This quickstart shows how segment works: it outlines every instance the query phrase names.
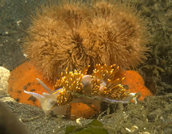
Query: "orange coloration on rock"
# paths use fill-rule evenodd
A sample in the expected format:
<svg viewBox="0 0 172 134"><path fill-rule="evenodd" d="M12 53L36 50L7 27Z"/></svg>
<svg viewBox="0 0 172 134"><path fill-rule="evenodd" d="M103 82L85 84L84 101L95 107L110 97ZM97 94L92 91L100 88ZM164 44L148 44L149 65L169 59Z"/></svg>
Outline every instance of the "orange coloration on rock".
<svg viewBox="0 0 172 134"><path fill-rule="evenodd" d="M8 82L9 82L8 92L10 96L16 100L17 102L34 105L39 106L40 106L40 104L38 100L32 96L25 93L24 94L24 90L32 92L36 92L37 93L42 94L42 92L46 92L44 88L40 85L36 79L37 78L38 78L44 81L47 86L52 89L52 84L51 86L50 82L44 80L42 76L38 72L30 62L25 62L12 71Z"/></svg>
<svg viewBox="0 0 172 134"><path fill-rule="evenodd" d="M99 113L100 109L100 107L93 105L90 106L86 104L82 103L71 103L71 113L70 117L73 118L77 118L81 117L88 118L92 117L98 113Z"/></svg>
<svg viewBox="0 0 172 134"><path fill-rule="evenodd" d="M35 68L30 62L26 62L21 65L12 71L9 80L9 87L8 91L9 95L17 101L21 103L34 105L36 106L40 106L40 104L38 100L34 97L25 93L24 94L24 90L41 94L44 92L46 92L44 88L40 85L36 79L37 78L38 78L44 82L50 89L53 89L53 84L44 79L43 78L43 77ZM128 85L129 89L130 92L135 93L140 92L141 94L140 100L142 100L147 96L151 96L152 94L144 85L144 81L140 75L137 72L133 71L124 71L123 74L125 77L125 79L122 84L124 85ZM72 119L80 117L88 118L92 117L100 112L100 106L91 104L92 105L88 105L84 103L77 102L73 102L71 103L70 104L70 108L69 115Z"/></svg>
<svg viewBox="0 0 172 134"><path fill-rule="evenodd" d="M149 89L144 85L144 81L140 74L138 72L130 70L126 71L124 71L123 74L125 76L125 80L121 83L124 85L128 85L129 89L129 90L131 93L135 93L140 92L141 94L140 98L139 99L139 100L143 100L146 96L151 96L153 95Z"/></svg>

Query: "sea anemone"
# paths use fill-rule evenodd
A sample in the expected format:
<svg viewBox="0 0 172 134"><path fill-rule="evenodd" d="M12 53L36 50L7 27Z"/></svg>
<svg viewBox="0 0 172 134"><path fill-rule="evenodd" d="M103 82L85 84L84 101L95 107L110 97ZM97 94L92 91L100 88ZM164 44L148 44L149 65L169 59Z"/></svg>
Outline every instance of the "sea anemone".
<svg viewBox="0 0 172 134"><path fill-rule="evenodd" d="M135 67L141 63L146 59L146 53L148 49L145 45L147 42L147 35L144 21L140 15L134 10L134 8L122 3L118 3L99 0L92 3L72 2L65 2L62 4L42 7L41 11L37 10L36 16L34 16L32 20L32 24L27 31L29 36L27 37L26 42L24 46L24 51L28 56L30 60L43 75L43 76L49 80L53 83L55 83L56 79L60 77L60 73L66 68L70 71L77 69L81 70L90 65L89 73L92 72L96 64L105 64L109 65L116 64L122 68L129 69L127 68Z"/></svg>
<svg viewBox="0 0 172 134"><path fill-rule="evenodd" d="M88 21L83 21L82 25L80 28L80 32L83 39L83 45L86 50L90 50L89 53L95 55L94 59L97 63L101 63L109 65L116 64L123 68L128 69L132 67L135 67L146 59L146 54L145 52L149 50L145 45L148 40L146 34L146 28L144 23L145 21L138 15L134 9L130 7L123 4L111 3L103 1L98 1L93 4L92 18Z"/></svg>
<svg viewBox="0 0 172 134"><path fill-rule="evenodd" d="M32 21L32 25L27 31L29 35L26 40L24 47L25 52L28 56L31 61L43 74L46 78L53 82L57 79L62 71L67 67L69 70L73 70L75 68L79 68L80 66L85 67L90 64L89 57L86 56L81 47L82 38L78 35L77 28L79 27L83 20L89 13L81 3L65 3L67 4L57 6L49 7L43 7L41 12L37 12L37 14Z"/></svg>

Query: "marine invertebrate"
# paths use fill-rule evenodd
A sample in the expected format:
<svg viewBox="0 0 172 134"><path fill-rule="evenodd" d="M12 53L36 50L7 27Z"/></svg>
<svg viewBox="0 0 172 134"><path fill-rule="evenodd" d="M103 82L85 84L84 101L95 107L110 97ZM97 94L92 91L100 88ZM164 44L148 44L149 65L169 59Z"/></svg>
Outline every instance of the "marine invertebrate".
<svg viewBox="0 0 172 134"><path fill-rule="evenodd" d="M99 98L99 102L104 101L104 100L113 102L113 100L122 100L128 97L129 97L129 92L125 89L121 83L121 81L125 78L120 78L120 75L116 75L119 71L119 67L115 65L108 66L106 65L102 65L98 64L100 65L96 65L96 67L91 75L86 75L87 71L87 68L83 71L76 71L78 70L68 72L66 68L66 70L64 74L63 72L61 76L57 81L54 87L55 90L53 91L50 89L38 79L38 80L43 86L47 91L49 93L44 93L41 95L37 93L25 91L24 92L28 94L32 95L37 98L40 102L41 106L45 113L52 111L55 107L62 106L62 107L76 101L76 99L81 103L86 103L86 100L92 100L91 104L94 104L94 97ZM88 82L87 80L84 76L88 76L90 78ZM88 86L91 88L86 88L84 87Z"/></svg>
<svg viewBox="0 0 172 134"><path fill-rule="evenodd" d="M143 100L146 96L151 96L153 95L151 91L145 86L145 83L143 79L139 73L135 71L131 70L126 71L122 72L122 74L120 74L126 78L122 81L123 86L124 85L128 85L129 90L128 88L128 90L133 93L137 93L140 92L141 94L139 98L139 100ZM133 84L130 84L131 83Z"/></svg>
<svg viewBox="0 0 172 134"><path fill-rule="evenodd" d="M123 68L128 69L132 67L135 67L146 59L146 53L144 52L148 51L148 47L145 46L146 42L148 41L148 37L146 35L146 28L144 22L145 22L140 15L136 13L135 9L124 5L124 4L111 3L106 1L98 1L93 4L93 8L92 19L88 21L84 21L81 26L80 29L81 36L83 37L83 44L84 48L92 50L90 53L95 54L98 58L98 63L108 64L106 65L116 64Z"/></svg>
<svg viewBox="0 0 172 134"><path fill-rule="evenodd" d="M36 16L32 22L32 26L28 30L29 36L26 40L25 47L25 52L29 58L34 64L43 74L46 78L55 83L57 77L67 66L69 70L73 70L75 68L86 67L86 65L90 63L89 57L85 56L84 52L80 47L82 39L77 32L77 28L85 17L90 13L83 7L81 3L68 3L58 6L58 5L51 7L46 7L42 9L42 12L37 12Z"/></svg>
<svg viewBox="0 0 172 134"><path fill-rule="evenodd" d="M111 79L116 80L116 78L120 78L116 85L127 85L130 89L120 88L123 92L121 93L119 97L114 97L108 94L102 92L105 86L103 81L107 82L108 80L103 75L97 75L96 72L97 68L101 66L96 67L94 72L90 75L86 74L86 70L80 71L85 75L79 75L82 76L82 81L79 76L79 83L83 85L81 90L76 90L78 94L73 94L66 102L62 103L57 101L57 95L62 91L61 85L66 85L61 82L58 84L53 84L44 78L31 63L27 61L12 71L8 83L9 81L8 91L9 95L17 101L23 103L38 106L40 107L40 100L41 102L41 106L45 112L52 111L56 114L62 114L68 116L69 118L73 118L82 117L89 118L97 114L100 110L100 99L104 97L104 101L111 103L117 102L128 103L133 94L130 98L130 93L134 93L141 92L141 97L137 99L143 99L144 97L152 95L150 91L144 86L144 82L140 75L134 71L119 71L119 69L115 67L108 67L110 66L105 67L109 72L114 69L112 74L116 75L106 75ZM34 78L38 78L46 84L44 85L39 80L39 82ZM95 82L98 82L97 86L100 88L96 88ZM104 77L102 81L97 79L102 79L102 76ZM99 96L99 100L96 99L97 96ZM98 71L101 72L101 67ZM102 72L106 73L104 69ZM123 80L122 80L124 76L126 78ZM37 96L33 97L33 95L34 94ZM67 76L69 73L67 70ZM59 91L57 88L61 88ZM120 91L117 87L117 91ZM78 96L79 93L82 96ZM63 74L61 78L62 81Z"/></svg>
<svg viewBox="0 0 172 134"><path fill-rule="evenodd" d="M33 17L32 24L27 31L29 36L27 37L24 50L31 62L33 62L36 67L50 82L55 83L57 76L67 67L71 71L75 69L79 69L81 70L90 65L90 73L96 64L105 64L109 65L116 64L125 69L135 67L146 59L146 53L148 49L145 45L147 41L146 33L146 29L142 18L132 7L117 3L105 1L95 1L91 4L78 2L73 2L69 3L65 2L59 5L53 5L49 7L44 7Z"/></svg>
<svg viewBox="0 0 172 134"><path fill-rule="evenodd" d="M33 105L40 106L40 104L38 100L32 96L24 93L24 90L30 91L31 92L35 92L41 94L42 92L46 92L44 88L39 84L35 78L38 78L42 80L49 88L53 89L53 85L46 80L37 70L30 62L25 62L22 64L12 71L11 70L10 76L8 82L8 91L9 95L13 98L18 102ZM37 90L38 89L40 90Z"/></svg>

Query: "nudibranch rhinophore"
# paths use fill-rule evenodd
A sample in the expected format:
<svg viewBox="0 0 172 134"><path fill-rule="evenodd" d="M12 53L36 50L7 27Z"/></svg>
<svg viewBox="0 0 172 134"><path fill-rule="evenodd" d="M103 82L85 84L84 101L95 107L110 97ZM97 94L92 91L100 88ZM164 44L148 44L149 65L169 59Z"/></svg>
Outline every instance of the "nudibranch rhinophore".
<svg viewBox="0 0 172 134"><path fill-rule="evenodd" d="M95 100L96 104L98 99L101 104L102 101L111 102L109 103L118 102L129 102L131 98L135 99L136 95L135 93L131 93L126 89L122 83L122 82L125 78L120 75L119 67L114 64L110 66L97 64L94 69L92 74L87 74L87 68L82 71L74 70L75 71L70 71L66 70L64 73L61 73L61 77L58 79L54 87L53 91L46 86L41 80L37 78L38 82L42 85L47 92L41 95L37 93L25 91L24 92L33 96L37 98L40 102L42 108L45 113L48 113L54 110L54 109L59 110L58 108L59 106L61 110L64 107L69 107L65 110L68 110L70 106L69 104L73 102L79 102L86 103L86 101L91 102L94 106L94 102Z"/></svg>

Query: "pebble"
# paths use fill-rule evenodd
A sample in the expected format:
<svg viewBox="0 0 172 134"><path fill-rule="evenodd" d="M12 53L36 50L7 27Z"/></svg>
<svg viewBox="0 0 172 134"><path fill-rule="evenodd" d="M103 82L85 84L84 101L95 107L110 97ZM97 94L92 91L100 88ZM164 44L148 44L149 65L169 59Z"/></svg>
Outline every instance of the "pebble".
<svg viewBox="0 0 172 134"><path fill-rule="evenodd" d="M10 75L10 71L7 69L1 66L0 67L0 95L3 95L8 93L8 79Z"/></svg>
<svg viewBox="0 0 172 134"><path fill-rule="evenodd" d="M128 132L132 133L136 131L137 129L138 131L138 126L134 125L130 128L125 128Z"/></svg>
<svg viewBox="0 0 172 134"><path fill-rule="evenodd" d="M0 102L10 102L8 101L12 102L16 102L13 98L9 97L2 97L1 99L0 97Z"/></svg>
<svg viewBox="0 0 172 134"><path fill-rule="evenodd" d="M10 102L8 101L13 102L17 102L15 100L8 95L8 80L10 75L10 71L4 67L0 66L0 102Z"/></svg>

